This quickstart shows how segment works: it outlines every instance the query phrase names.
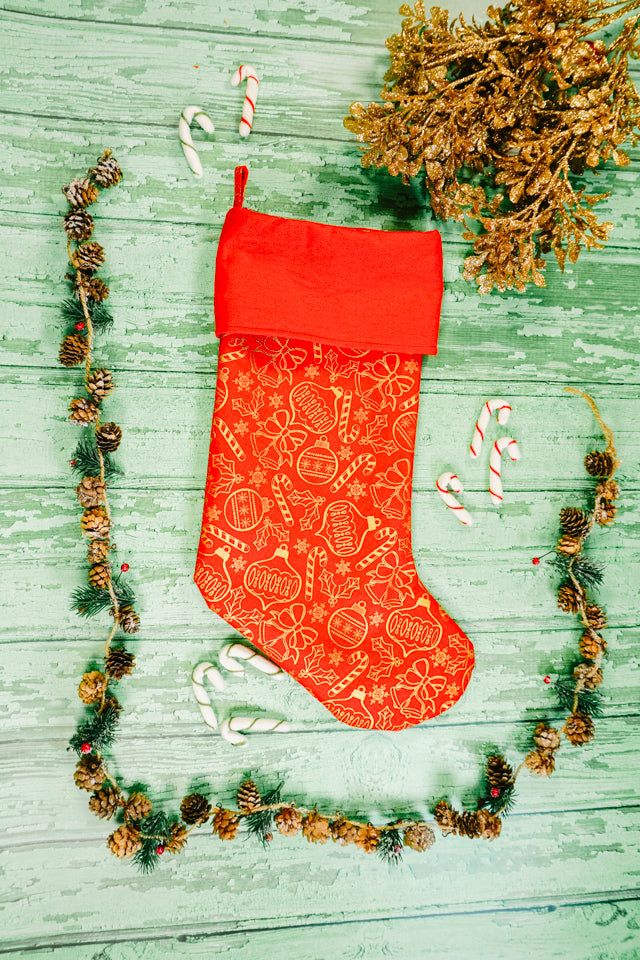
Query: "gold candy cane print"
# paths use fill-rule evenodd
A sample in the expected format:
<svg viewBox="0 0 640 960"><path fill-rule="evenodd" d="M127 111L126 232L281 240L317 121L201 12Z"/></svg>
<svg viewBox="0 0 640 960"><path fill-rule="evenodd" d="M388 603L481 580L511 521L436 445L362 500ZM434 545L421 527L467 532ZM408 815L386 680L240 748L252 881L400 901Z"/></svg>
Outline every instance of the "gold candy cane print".
<svg viewBox="0 0 640 960"><path fill-rule="evenodd" d="M237 342L237 349L223 353L219 358L219 363L229 363L243 359L246 357L248 350L247 344L240 338L233 338L233 341L229 341L232 346L236 346L236 340Z"/></svg>
<svg viewBox="0 0 640 960"><path fill-rule="evenodd" d="M222 529L210 524L206 524L203 528L203 531L208 535L218 539L230 546L244 553L248 553L250 549L249 545L243 541L231 535Z"/></svg>
<svg viewBox="0 0 640 960"><path fill-rule="evenodd" d="M214 420L214 424L223 438L227 443L237 459L241 461L245 459L246 455L235 436L225 422L221 418L215 417Z"/></svg>
<svg viewBox="0 0 640 960"><path fill-rule="evenodd" d="M419 393L412 394L412 395L400 403L399 408L400 411L406 411L412 408L418 404L419 400Z"/></svg>
<svg viewBox="0 0 640 960"><path fill-rule="evenodd" d="M293 526L294 520L284 493L289 493L293 488L291 480L284 474L276 474L273 479L272 484L272 489L278 506L282 514L284 522L287 526Z"/></svg>
<svg viewBox="0 0 640 960"><path fill-rule="evenodd" d="M314 363L318 364L322 363L323 358L323 354L322 345L319 343L313 343L313 353Z"/></svg>
<svg viewBox="0 0 640 960"><path fill-rule="evenodd" d="M346 430L351 410L352 392L348 390L343 393L341 410L338 427L338 434L341 442L347 444L354 442L359 434L359 425L355 424L351 431Z"/></svg>
<svg viewBox="0 0 640 960"><path fill-rule="evenodd" d="M305 584L305 599L309 601L313 598L313 591L316 573L318 566L325 567L328 561L328 557L324 548L318 545L312 548L307 556Z"/></svg>
<svg viewBox="0 0 640 960"><path fill-rule="evenodd" d="M379 559L395 545L398 535L396 530L391 527L384 527L377 531L375 535L376 539L384 541L380 545L359 561L356 565L356 570L363 570Z"/></svg>
<svg viewBox="0 0 640 960"><path fill-rule="evenodd" d="M370 475L374 470L376 463L375 459L371 453L368 453L358 455L353 461L333 483L330 488L331 492L336 492L344 486L362 466L364 475Z"/></svg>

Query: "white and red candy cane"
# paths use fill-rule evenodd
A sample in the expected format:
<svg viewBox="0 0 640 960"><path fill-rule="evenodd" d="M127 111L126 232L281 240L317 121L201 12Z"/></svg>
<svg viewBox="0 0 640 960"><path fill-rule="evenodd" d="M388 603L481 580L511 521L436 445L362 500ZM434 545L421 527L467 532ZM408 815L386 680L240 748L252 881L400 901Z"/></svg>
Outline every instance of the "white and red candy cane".
<svg viewBox="0 0 640 960"><path fill-rule="evenodd" d="M491 450L489 469L489 493L492 501L496 506L500 506L503 501L503 488L501 475L503 454L506 450L512 462L520 459L520 450L517 442L515 439L504 436L496 440Z"/></svg>
<svg viewBox="0 0 640 960"><path fill-rule="evenodd" d="M440 475L436 481L436 488L440 496L445 503L463 525L473 525L473 518L466 508L460 504L450 491L451 490L458 494L463 493L463 486L458 476L450 472L445 472Z"/></svg>
<svg viewBox="0 0 640 960"><path fill-rule="evenodd" d="M240 65L233 75L231 81L232 86L236 87L242 82L246 80L246 90L239 130L240 136L244 137L248 137L252 128L256 102L258 93L259 81L255 67L248 65Z"/></svg>
<svg viewBox="0 0 640 960"><path fill-rule="evenodd" d="M318 566L322 567L326 567L328 560L328 556L323 546L317 545L310 550L308 554L306 564L305 587L305 599L310 601L313 597L315 578Z"/></svg>
<svg viewBox="0 0 640 960"><path fill-rule="evenodd" d="M512 408L505 400L499 399L490 399L485 402L479 415L475 425L473 438L470 445L470 453L471 457L476 458L479 456L484 438L492 415L496 412L498 423L503 426L508 422Z"/></svg>

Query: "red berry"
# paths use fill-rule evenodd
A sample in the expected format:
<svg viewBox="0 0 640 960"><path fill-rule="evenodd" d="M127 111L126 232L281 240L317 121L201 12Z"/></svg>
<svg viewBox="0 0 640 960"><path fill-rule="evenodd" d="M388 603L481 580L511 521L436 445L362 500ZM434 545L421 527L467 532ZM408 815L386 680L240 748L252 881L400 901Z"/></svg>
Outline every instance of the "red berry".
<svg viewBox="0 0 640 960"><path fill-rule="evenodd" d="M548 685L549 684L550 684L552 679L550 675L545 675L543 679L543 682Z"/></svg>
<svg viewBox="0 0 640 960"><path fill-rule="evenodd" d="M78 321L75 325L75 329L79 331L83 330L85 327L85 321Z"/></svg>
<svg viewBox="0 0 640 960"><path fill-rule="evenodd" d="M123 562L120 568L122 572L127 572L129 569L129 564L125 562Z"/></svg>
<svg viewBox="0 0 640 960"><path fill-rule="evenodd" d="M156 854L160 856L160 855L164 854L165 850L165 846L162 844L158 844L156 848Z"/></svg>
<svg viewBox="0 0 640 960"><path fill-rule="evenodd" d="M273 839L273 834L269 832L265 834L265 841L267 842L271 842Z"/></svg>
<svg viewBox="0 0 640 960"><path fill-rule="evenodd" d="M498 787L494 786L491 790L491 797L496 798L500 796L500 790Z"/></svg>
<svg viewBox="0 0 640 960"><path fill-rule="evenodd" d="M533 557L531 563L536 566L540 564L540 558L538 557Z"/></svg>
<svg viewBox="0 0 640 960"><path fill-rule="evenodd" d="M88 742L83 742L80 747L80 750L82 754L87 754L91 752L92 751L92 747L90 743Z"/></svg>
<svg viewBox="0 0 640 960"><path fill-rule="evenodd" d="M69 464L72 468L76 466L77 464L77 460L73 459L72 458L69 462Z"/></svg>

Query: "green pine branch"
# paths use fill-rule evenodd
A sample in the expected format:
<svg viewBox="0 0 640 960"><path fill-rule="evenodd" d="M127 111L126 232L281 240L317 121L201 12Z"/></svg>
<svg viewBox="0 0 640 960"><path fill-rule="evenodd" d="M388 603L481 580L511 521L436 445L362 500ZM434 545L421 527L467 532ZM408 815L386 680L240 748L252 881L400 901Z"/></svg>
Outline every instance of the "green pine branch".
<svg viewBox="0 0 640 960"><path fill-rule="evenodd" d="M159 862L160 854L156 851L159 845L166 846L171 832L171 822L165 813L159 812L151 814L140 823L141 838L142 846L133 857L133 861L140 871L146 875L154 871Z"/></svg>
<svg viewBox="0 0 640 960"><path fill-rule="evenodd" d="M80 616L90 618L107 609L112 605L112 599L108 590L88 584L76 589L72 595L72 609ZM132 588L125 580L117 579L112 582L114 592L121 606L135 606L136 598Z"/></svg>
<svg viewBox="0 0 640 960"><path fill-rule="evenodd" d="M78 443L71 461L75 473L79 476L99 476L101 468L100 459L95 439L95 435L91 433L82 437ZM121 468L115 464L111 455L107 452L102 454L104 465L104 472L105 480L110 481L115 477L122 474Z"/></svg>
<svg viewBox="0 0 640 960"><path fill-rule="evenodd" d="M597 690L582 689L578 692L577 701L577 708L580 712L596 718L602 715L603 703L602 694ZM576 683L572 677L559 677L555 684L555 690L560 707L565 710L572 711L576 693L575 689Z"/></svg>
<svg viewBox="0 0 640 960"><path fill-rule="evenodd" d="M111 312L102 303L98 303L88 300L87 307L91 320L93 326L96 331L103 332L107 330L112 326L114 321ZM79 300L73 298L69 298L64 300L61 306L62 317L70 324L74 325L78 322L85 322L85 317L82 305Z"/></svg>
<svg viewBox="0 0 640 960"><path fill-rule="evenodd" d="M82 754L81 747L83 743L89 743L94 751L101 752L111 745L115 739L119 718L119 712L116 705L108 702L103 710L96 709L80 724L69 742L70 747L80 756Z"/></svg>
<svg viewBox="0 0 640 960"><path fill-rule="evenodd" d="M244 818L249 836L258 840L263 846L267 846L268 842L268 835L271 831L275 813L271 810L262 810L249 814ZM281 798L282 785L281 784L265 794L262 798L262 804L268 805L278 803Z"/></svg>
<svg viewBox="0 0 640 960"><path fill-rule="evenodd" d="M381 831L377 848L377 853L381 860L391 865L397 865L403 860L403 838L400 830L394 827Z"/></svg>

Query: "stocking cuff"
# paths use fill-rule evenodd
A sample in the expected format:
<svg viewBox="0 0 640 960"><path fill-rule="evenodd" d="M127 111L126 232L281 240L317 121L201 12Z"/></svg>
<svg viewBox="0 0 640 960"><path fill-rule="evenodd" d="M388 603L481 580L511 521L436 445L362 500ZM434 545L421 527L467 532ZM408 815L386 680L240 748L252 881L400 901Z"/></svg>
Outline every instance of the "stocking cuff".
<svg viewBox="0 0 640 960"><path fill-rule="evenodd" d="M441 239L438 232L391 231L335 226L263 214L242 207L247 168L236 170L236 205L228 211L220 238L216 262L215 295L216 334L283 336L347 347L373 349L412 354L436 354L443 284Z"/></svg>

